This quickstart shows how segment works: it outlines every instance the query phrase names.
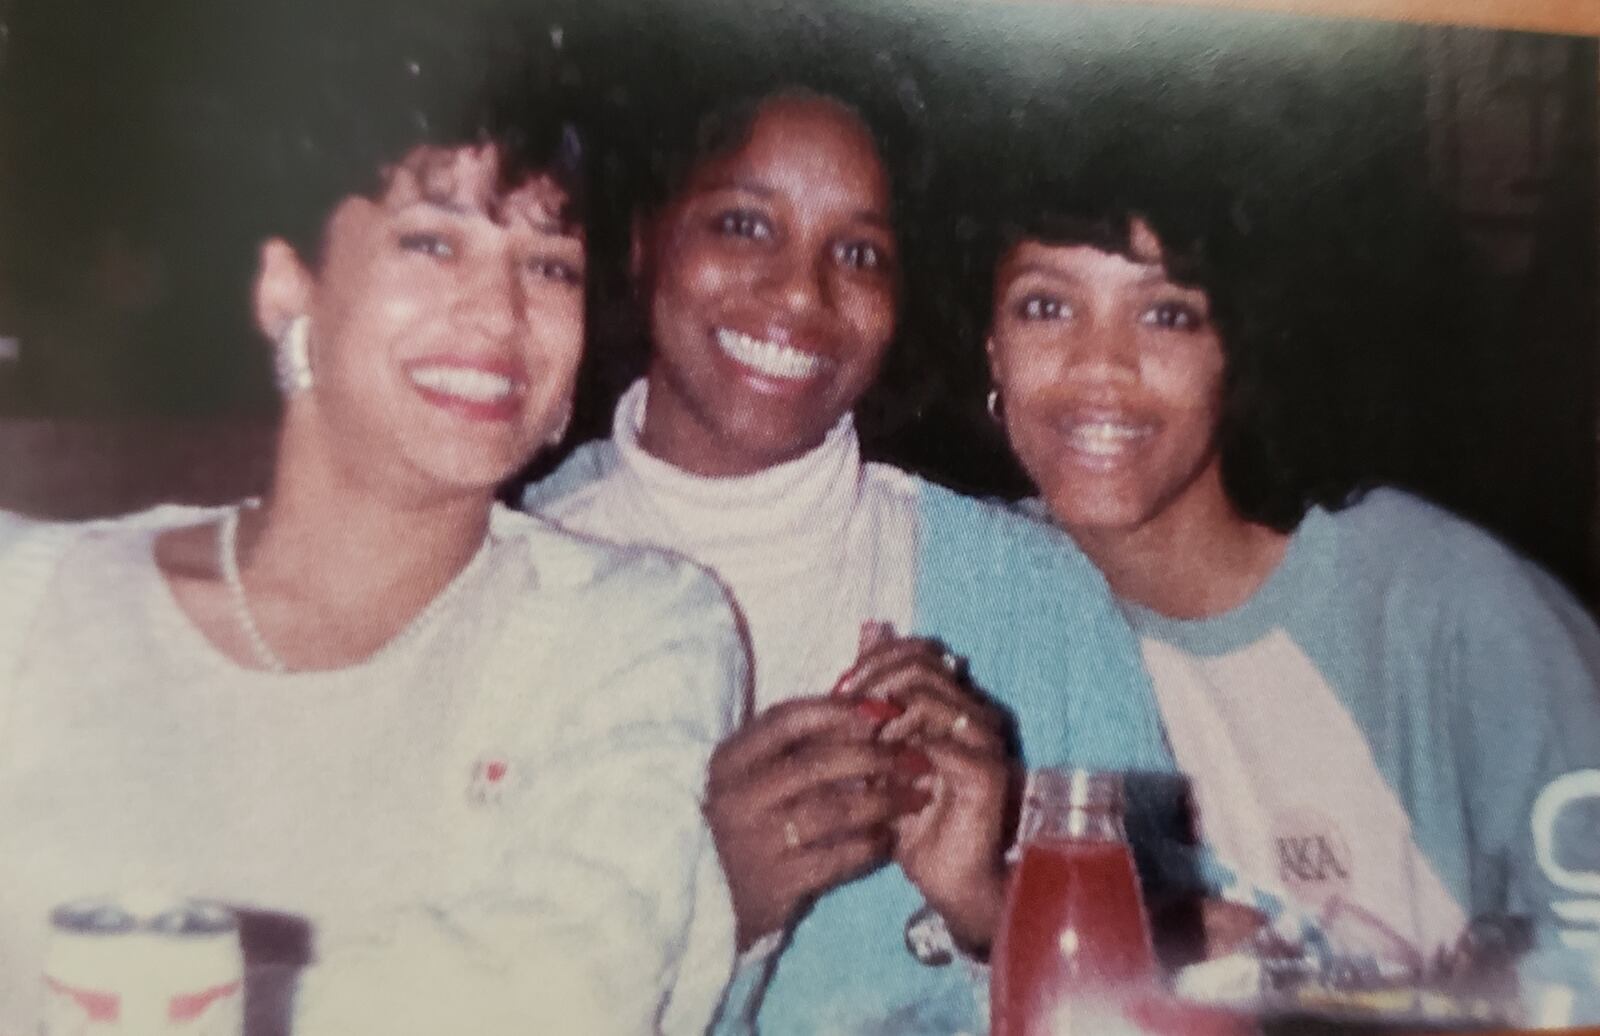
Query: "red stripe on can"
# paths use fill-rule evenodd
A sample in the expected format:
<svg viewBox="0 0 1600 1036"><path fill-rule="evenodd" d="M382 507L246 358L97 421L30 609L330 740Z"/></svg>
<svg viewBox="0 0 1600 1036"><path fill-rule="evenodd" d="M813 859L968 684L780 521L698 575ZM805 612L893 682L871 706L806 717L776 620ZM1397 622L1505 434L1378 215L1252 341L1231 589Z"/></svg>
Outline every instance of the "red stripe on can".
<svg viewBox="0 0 1600 1036"><path fill-rule="evenodd" d="M120 1017L120 994L80 989L66 985L47 975L45 981L48 988L55 993L67 997L83 1009L88 1020L94 1022L117 1022Z"/></svg>
<svg viewBox="0 0 1600 1036"><path fill-rule="evenodd" d="M171 1022L186 1022L195 1020L214 1003L236 995L240 990L240 983L234 982L197 993L175 995L169 1002L168 1017Z"/></svg>

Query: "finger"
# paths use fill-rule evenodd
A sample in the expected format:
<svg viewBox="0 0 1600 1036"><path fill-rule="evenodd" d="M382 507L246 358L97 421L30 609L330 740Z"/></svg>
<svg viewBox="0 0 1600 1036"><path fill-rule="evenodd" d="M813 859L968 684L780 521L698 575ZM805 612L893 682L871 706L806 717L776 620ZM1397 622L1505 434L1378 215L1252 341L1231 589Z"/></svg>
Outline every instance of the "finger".
<svg viewBox="0 0 1600 1036"><path fill-rule="evenodd" d="M1017 778L1017 768L1003 752L983 750L949 738L926 741L918 746L936 770L951 777L984 783L1008 784Z"/></svg>
<svg viewBox="0 0 1600 1036"><path fill-rule="evenodd" d="M815 895L861 877L888 862L893 838L887 830L879 830L872 833L813 848L794 858L793 865L800 868L796 881L799 889L807 895Z"/></svg>
<svg viewBox="0 0 1600 1036"><path fill-rule="evenodd" d="M897 815L895 797L887 785L881 784L836 792L811 795L767 816L782 820L772 825L787 847L794 850L838 844L887 827Z"/></svg>
<svg viewBox="0 0 1600 1036"><path fill-rule="evenodd" d="M896 749L892 745L874 742L835 742L818 740L787 756L764 761L758 768L737 773L734 778L708 783L706 811L724 829L760 828L765 825L765 814L787 808L803 796L883 781L894 771Z"/></svg>
<svg viewBox="0 0 1600 1036"><path fill-rule="evenodd" d="M926 638L890 636L864 653L851 668L846 671L834 688L834 693L844 696L860 695L883 673L918 658L926 659L935 667L940 666L944 651L942 645Z"/></svg>
<svg viewBox="0 0 1600 1036"><path fill-rule="evenodd" d="M871 742L848 743L815 741L791 755L771 763L762 771L748 778L749 794L745 803L758 809L781 809L808 795L835 792L839 789L884 780L894 771L895 755L892 746Z"/></svg>
<svg viewBox="0 0 1600 1036"><path fill-rule="evenodd" d="M888 740L904 740L915 736L956 739L977 749L997 750L1005 743L1005 715L978 697L968 689L954 684L944 674L901 670L886 677L873 692L891 696L901 707L901 714L885 724L879 736Z"/></svg>
<svg viewBox="0 0 1600 1036"><path fill-rule="evenodd" d="M905 686L919 686L939 696L953 708L973 710L973 719L984 719L991 729L1002 730L1005 726L1005 717L964 679L961 673L962 665L951 666L950 659L955 658L940 642L923 638L898 638L859 663L845 674L837 688L838 692L870 701L891 697L895 688Z"/></svg>
<svg viewBox="0 0 1600 1036"><path fill-rule="evenodd" d="M868 620L861 623L858 642L858 658L865 655L895 636L893 624L882 620Z"/></svg>
<svg viewBox="0 0 1600 1036"><path fill-rule="evenodd" d="M723 741L713 753L710 766L711 781L715 781L726 775L737 781L765 760L784 755L806 740L824 734L841 739L870 740L876 732L876 723L856 713L849 703L826 697L804 697L781 703L768 709Z"/></svg>

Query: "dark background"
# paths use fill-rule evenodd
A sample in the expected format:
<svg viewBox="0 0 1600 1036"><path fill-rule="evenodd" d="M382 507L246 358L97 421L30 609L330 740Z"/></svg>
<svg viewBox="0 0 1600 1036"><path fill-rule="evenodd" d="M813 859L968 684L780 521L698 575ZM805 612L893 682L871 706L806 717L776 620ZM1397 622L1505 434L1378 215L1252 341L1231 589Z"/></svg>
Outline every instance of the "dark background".
<svg viewBox="0 0 1600 1036"><path fill-rule="evenodd" d="M264 347L248 327L246 301L254 256L252 196L281 143L253 114L300 49L335 51L342 35L427 26L429 53L452 50L466 64L494 32L527 32L560 60L565 80L597 118L591 146L603 172L594 223L596 281L590 354L573 441L605 433L612 396L637 364L638 345L620 273L630 175L648 156L651 126L680 117L717 92L840 75L872 85L913 130L904 218L908 288L898 360L862 415L868 451L974 492L1011 495L1025 491L982 413L981 315L970 304L986 272L971 245L996 192L1027 192L1130 140L1202 139L1205 161L1223 163L1294 214L1283 235L1314 315L1278 368L1292 421L1267 430L1299 452L1304 468L1355 483L1392 482L1416 489L1495 530L1594 600L1595 467L1600 83L1596 40L1191 10L977 2L714 3L698 0L488 3L290 3L0 0L0 337L0 450L0 500L46 512L129 505L137 476L122 476L116 493L76 492L69 507L35 493L45 470L78 469L62 429L182 425L178 440L223 444L252 456L162 464L135 432L119 431L115 469L259 475L263 435L274 408ZM195 489L150 478L139 490L164 498Z"/></svg>

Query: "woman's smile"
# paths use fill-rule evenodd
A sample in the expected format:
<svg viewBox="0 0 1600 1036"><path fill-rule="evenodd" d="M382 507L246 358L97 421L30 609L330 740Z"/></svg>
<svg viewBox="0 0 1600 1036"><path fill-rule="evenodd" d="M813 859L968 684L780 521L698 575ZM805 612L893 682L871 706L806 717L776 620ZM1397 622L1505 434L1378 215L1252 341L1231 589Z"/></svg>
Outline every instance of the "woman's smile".
<svg viewBox="0 0 1600 1036"><path fill-rule="evenodd" d="M714 332L715 342L725 355L765 379L772 379L780 383L803 383L814 379L838 366L826 356L786 344L776 337L758 337L730 328L718 328Z"/></svg>
<svg viewBox="0 0 1600 1036"><path fill-rule="evenodd" d="M420 396L431 404L471 420L490 422L511 422L520 415L527 389L527 379L519 367L505 363L444 357L429 357L408 362L403 365L407 378Z"/></svg>
<svg viewBox="0 0 1600 1036"><path fill-rule="evenodd" d="M1054 426L1070 463L1097 472L1111 472L1140 464L1142 456L1159 432L1159 421L1130 410L1092 406L1067 408L1055 418Z"/></svg>

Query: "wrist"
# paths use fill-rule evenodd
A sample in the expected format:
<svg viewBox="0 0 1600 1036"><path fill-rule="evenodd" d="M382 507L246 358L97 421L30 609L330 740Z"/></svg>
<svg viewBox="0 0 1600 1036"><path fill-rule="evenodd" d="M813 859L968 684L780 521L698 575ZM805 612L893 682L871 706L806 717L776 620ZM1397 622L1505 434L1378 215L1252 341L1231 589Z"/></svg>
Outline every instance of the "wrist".
<svg viewBox="0 0 1600 1036"><path fill-rule="evenodd" d="M979 961L985 961L998 930L1005 905L1006 871L1002 866L964 885L963 894L958 901L932 904L943 918L958 950L966 956Z"/></svg>

